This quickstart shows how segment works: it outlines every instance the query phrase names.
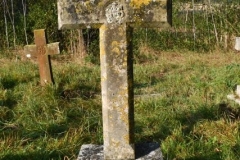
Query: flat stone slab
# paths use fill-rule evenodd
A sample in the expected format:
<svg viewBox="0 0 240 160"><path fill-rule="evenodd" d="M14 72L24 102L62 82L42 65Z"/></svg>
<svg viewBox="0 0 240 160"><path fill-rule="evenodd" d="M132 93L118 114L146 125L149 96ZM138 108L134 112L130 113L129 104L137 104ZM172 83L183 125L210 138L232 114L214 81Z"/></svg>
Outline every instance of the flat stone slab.
<svg viewBox="0 0 240 160"><path fill-rule="evenodd" d="M227 95L227 98L234 101L238 104L240 105L240 85L237 85L236 88L236 90L234 94Z"/></svg>
<svg viewBox="0 0 240 160"><path fill-rule="evenodd" d="M239 97L233 94L229 95L227 95L227 98L230 100L236 101L234 102L240 105L240 98L237 98Z"/></svg>
<svg viewBox="0 0 240 160"><path fill-rule="evenodd" d="M160 146L158 143L143 143L139 144L136 144L135 147L135 154L136 160L163 160L163 156L161 151ZM77 160L104 160L103 155L103 145L96 145L90 144L89 144L82 145L82 146Z"/></svg>

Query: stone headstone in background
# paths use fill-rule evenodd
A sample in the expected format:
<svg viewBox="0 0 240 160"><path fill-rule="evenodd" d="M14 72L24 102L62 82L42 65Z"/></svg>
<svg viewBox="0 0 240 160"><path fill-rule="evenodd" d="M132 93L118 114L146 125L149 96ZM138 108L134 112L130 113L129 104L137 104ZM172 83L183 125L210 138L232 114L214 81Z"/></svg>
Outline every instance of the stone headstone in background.
<svg viewBox="0 0 240 160"><path fill-rule="evenodd" d="M240 37L236 37L235 40L235 50L240 51Z"/></svg>
<svg viewBox="0 0 240 160"><path fill-rule="evenodd" d="M238 104L240 105L240 85L237 85L236 89L234 93L235 94L231 94L227 96L227 98L234 101Z"/></svg>

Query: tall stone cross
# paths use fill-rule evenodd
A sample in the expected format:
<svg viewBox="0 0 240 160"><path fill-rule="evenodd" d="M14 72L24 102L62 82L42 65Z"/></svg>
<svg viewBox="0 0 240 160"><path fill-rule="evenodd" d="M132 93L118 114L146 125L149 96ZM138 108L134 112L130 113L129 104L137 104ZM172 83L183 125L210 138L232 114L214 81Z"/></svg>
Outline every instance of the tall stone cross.
<svg viewBox="0 0 240 160"><path fill-rule="evenodd" d="M169 27L171 22L171 0L58 0L58 17L59 29L95 28L100 28L100 50L101 72L102 102L103 126L104 148L104 160L114 160L123 159L121 160L135 159L134 140L134 126L133 73L132 35L132 28L137 27Z"/></svg>
<svg viewBox="0 0 240 160"><path fill-rule="evenodd" d="M46 41L45 31L44 29L40 29L38 30L34 30L34 37L35 45L27 45L24 47L24 51L26 55L30 58L31 57L37 57L39 68L40 78L40 82L42 86L43 86L49 83L53 83L53 77L51 68L50 57L48 56L55 54L59 54L59 42L49 44L48 45Z"/></svg>

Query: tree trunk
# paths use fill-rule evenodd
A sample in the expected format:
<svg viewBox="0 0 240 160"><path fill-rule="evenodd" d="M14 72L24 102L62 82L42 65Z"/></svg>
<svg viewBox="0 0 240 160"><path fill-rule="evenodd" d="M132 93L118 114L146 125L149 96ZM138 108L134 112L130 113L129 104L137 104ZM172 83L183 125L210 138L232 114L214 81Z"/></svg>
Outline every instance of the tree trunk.
<svg viewBox="0 0 240 160"><path fill-rule="evenodd" d="M16 36L15 25L14 12L13 0L11 0L11 4L12 16L12 21L13 35L13 39L14 49L16 46Z"/></svg>
<svg viewBox="0 0 240 160"><path fill-rule="evenodd" d="M26 29L26 0L22 0L23 14L23 19L24 23L23 21L24 25L24 31L26 44L28 45L28 39Z"/></svg>
<svg viewBox="0 0 240 160"><path fill-rule="evenodd" d="M78 58L83 59L86 55L86 46L85 46L83 34L82 29L78 29L78 43L79 41L78 45L79 55L80 57Z"/></svg>
<svg viewBox="0 0 240 160"><path fill-rule="evenodd" d="M7 48L9 48L9 43L8 30L7 18L6 13L6 2L7 4L6 0L3 0L3 4L4 16L5 28L5 32L6 38Z"/></svg>

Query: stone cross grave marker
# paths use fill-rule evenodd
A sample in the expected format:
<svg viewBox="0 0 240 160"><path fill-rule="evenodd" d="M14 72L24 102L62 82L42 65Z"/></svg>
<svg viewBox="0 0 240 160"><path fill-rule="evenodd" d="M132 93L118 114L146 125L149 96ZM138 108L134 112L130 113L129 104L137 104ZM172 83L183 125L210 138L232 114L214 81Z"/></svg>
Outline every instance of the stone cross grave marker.
<svg viewBox="0 0 240 160"><path fill-rule="evenodd" d="M104 160L116 160L121 159L126 160L131 159L135 159L134 140L134 128L133 83L133 70L132 39L132 28L137 27L152 27L165 28L170 26L171 20L171 0L58 0L58 19L59 29L97 28L100 28L100 50L101 72L102 102L103 126L104 148Z"/></svg>
<svg viewBox="0 0 240 160"><path fill-rule="evenodd" d="M60 53L59 48L59 42L48 44L47 43L47 42L44 29L40 29L38 30L34 30L34 37L35 45L27 45L24 47L24 51L28 58L29 57L37 57L39 68L40 78L40 82L42 86L43 86L49 83L53 83L53 77L51 68L50 55L57 54L59 54Z"/></svg>

